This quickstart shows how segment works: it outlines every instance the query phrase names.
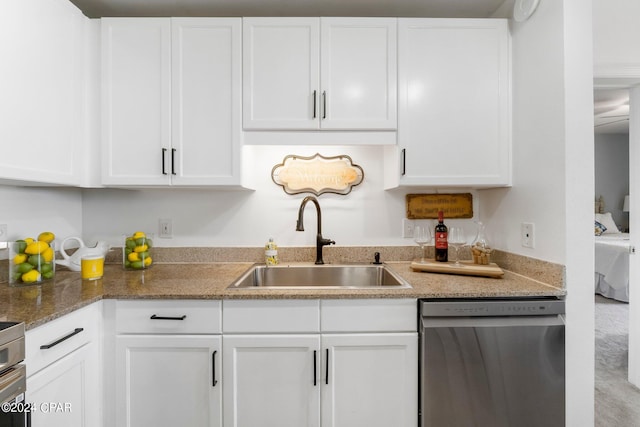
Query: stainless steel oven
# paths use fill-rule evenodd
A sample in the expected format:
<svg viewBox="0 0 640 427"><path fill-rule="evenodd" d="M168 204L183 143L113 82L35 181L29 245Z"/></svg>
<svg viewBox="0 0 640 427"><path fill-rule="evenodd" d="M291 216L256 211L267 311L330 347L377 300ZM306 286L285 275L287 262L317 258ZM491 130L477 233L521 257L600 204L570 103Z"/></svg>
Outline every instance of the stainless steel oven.
<svg viewBox="0 0 640 427"><path fill-rule="evenodd" d="M30 426L30 405L25 401L26 381L26 366L20 363L25 359L25 350L24 323L10 322L0 322L0 427L25 427Z"/></svg>
<svg viewBox="0 0 640 427"><path fill-rule="evenodd" d="M424 300L420 301L420 409L421 427L561 427L565 425L565 344L564 301L553 298L526 298L528 299Z"/></svg>

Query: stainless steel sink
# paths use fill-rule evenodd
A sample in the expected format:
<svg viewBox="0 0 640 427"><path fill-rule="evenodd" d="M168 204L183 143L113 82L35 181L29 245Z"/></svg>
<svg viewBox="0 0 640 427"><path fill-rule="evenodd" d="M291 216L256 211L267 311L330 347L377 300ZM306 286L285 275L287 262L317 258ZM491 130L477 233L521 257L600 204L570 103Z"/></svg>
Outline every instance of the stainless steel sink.
<svg viewBox="0 0 640 427"><path fill-rule="evenodd" d="M347 265L296 265L276 266L254 265L238 279L227 288L230 289L379 289L384 287L395 288L412 288L407 282L384 265L359 264Z"/></svg>

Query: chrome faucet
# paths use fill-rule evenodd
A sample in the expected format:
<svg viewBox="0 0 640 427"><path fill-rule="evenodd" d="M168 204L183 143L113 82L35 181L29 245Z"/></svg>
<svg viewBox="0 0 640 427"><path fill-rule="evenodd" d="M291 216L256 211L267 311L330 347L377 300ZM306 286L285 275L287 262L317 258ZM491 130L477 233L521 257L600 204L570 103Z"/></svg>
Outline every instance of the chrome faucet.
<svg viewBox="0 0 640 427"><path fill-rule="evenodd" d="M315 264L320 265L324 264L322 253L323 246L328 245L335 244L335 241L323 238L321 228L321 209L318 200L312 196L308 196L303 199L299 209L297 222L296 231L304 231L303 218L304 209L307 203L311 201L315 204L317 212L317 224L316 247L316 259Z"/></svg>

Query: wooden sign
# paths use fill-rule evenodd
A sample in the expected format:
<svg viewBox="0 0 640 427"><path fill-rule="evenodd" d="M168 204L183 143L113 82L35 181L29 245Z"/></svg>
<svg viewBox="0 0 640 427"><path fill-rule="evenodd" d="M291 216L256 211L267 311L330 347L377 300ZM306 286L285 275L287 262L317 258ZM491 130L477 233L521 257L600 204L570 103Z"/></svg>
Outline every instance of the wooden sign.
<svg viewBox="0 0 640 427"><path fill-rule="evenodd" d="M473 210L472 195L469 193L452 193L448 194L406 194L406 217L409 219L438 219L438 210L443 210L445 219L464 219L473 217Z"/></svg>
<svg viewBox="0 0 640 427"><path fill-rule="evenodd" d="M358 185L363 181L364 173L361 167L354 164L349 156L343 155L331 157L325 157L317 153L310 157L291 155L286 156L281 164L274 166L272 170L272 180L278 185L282 186L287 194L311 193L317 195L325 193L348 194L354 186Z"/></svg>

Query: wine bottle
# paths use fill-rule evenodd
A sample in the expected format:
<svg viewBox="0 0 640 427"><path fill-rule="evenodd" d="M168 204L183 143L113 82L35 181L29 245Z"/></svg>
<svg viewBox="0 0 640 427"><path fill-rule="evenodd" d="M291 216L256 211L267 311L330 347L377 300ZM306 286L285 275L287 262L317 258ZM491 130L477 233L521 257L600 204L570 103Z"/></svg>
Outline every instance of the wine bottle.
<svg viewBox="0 0 640 427"><path fill-rule="evenodd" d="M448 262L448 229L444 222L444 217L443 212L441 209L438 213L438 223L435 227L435 260L441 262Z"/></svg>

